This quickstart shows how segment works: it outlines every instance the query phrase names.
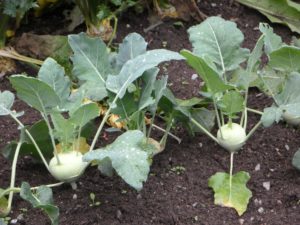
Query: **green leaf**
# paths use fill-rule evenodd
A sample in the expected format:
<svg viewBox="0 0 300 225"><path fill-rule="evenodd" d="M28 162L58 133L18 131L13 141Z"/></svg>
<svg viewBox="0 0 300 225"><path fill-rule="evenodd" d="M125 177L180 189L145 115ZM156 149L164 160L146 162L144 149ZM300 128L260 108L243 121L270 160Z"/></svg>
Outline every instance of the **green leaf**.
<svg viewBox="0 0 300 225"><path fill-rule="evenodd" d="M208 89L208 91L213 93L214 94L218 92L222 92L226 90L232 89L232 87L228 85L225 84L219 76L217 72L215 72L212 68L208 66L204 59L201 58L186 50L182 50L180 53L187 59L187 63L193 68L195 69L198 74L202 79L205 83Z"/></svg>
<svg viewBox="0 0 300 225"><path fill-rule="evenodd" d="M8 201L6 197L4 196L0 198L0 219L7 216L9 214L9 210L7 209L8 205ZM4 191L5 190L0 188L0 193L1 195ZM1 220L0 223L1 225Z"/></svg>
<svg viewBox="0 0 300 225"><path fill-rule="evenodd" d="M106 82L106 87L112 92L117 94L120 99L125 95L125 93L130 84L138 78L143 75L144 72L152 68L165 61L174 60L182 60L183 58L182 56L175 52L163 49L159 49L155 50L150 50L143 54L138 56L133 59L126 62L118 75L109 75Z"/></svg>
<svg viewBox="0 0 300 225"><path fill-rule="evenodd" d="M250 178L249 173L241 171L232 176L232 180L231 199L230 196L230 188L229 181L230 177L229 174L223 172L219 172L212 176L210 178L208 182L209 187L213 188L214 194L214 204L234 208L237 212L240 217L246 210L249 201L252 196L251 191L245 186Z"/></svg>
<svg viewBox="0 0 300 225"><path fill-rule="evenodd" d="M32 8L38 7L37 2L36 4L35 0L15 0L13 1L9 0L5 0L4 2L4 6L3 13L15 18L16 17L21 17L16 19L18 19L18 20L22 19L26 12L30 10Z"/></svg>
<svg viewBox="0 0 300 225"><path fill-rule="evenodd" d="M84 126L90 121L95 118L99 116L100 110L97 104L95 103L90 103L82 105L80 108L79 108L73 113L71 114L70 121L71 122L81 128L80 129Z"/></svg>
<svg viewBox="0 0 300 225"><path fill-rule="evenodd" d="M81 33L77 35L69 35L68 37L70 45L75 54L71 58L74 66L73 69L73 73L79 80L97 84L98 88L103 92L103 96L107 95L105 88L105 81L108 73L110 73L111 67L110 69L109 57L107 52L105 43L99 38L91 38L84 33Z"/></svg>
<svg viewBox="0 0 300 225"><path fill-rule="evenodd" d="M125 37L123 41L119 46L119 51L116 57L116 63L119 68L121 68L127 61L132 59L136 57L145 53L146 52L147 44L142 36L136 33L131 33Z"/></svg>
<svg viewBox="0 0 300 225"><path fill-rule="evenodd" d="M222 97L221 102L220 100L222 111L225 113L230 116L232 116L235 114L244 110L244 99L242 95L239 92L235 91L227 91Z"/></svg>
<svg viewBox="0 0 300 225"><path fill-rule="evenodd" d="M112 167L113 167L119 176L121 176L124 181L137 190L141 190L143 184L147 179L148 174L150 169L150 165L149 154L146 150L147 144L145 147L146 138L142 132L138 130L131 130L121 135L111 144L103 148L99 149L89 152L84 155L83 160L88 162L95 161L100 165L103 160L110 159Z"/></svg>
<svg viewBox="0 0 300 225"><path fill-rule="evenodd" d="M300 59L300 48L291 46L284 46L276 50L271 53L270 54L270 58L269 65L275 69L283 71L293 72L294 71L300 71L300 63L299 65Z"/></svg>
<svg viewBox="0 0 300 225"><path fill-rule="evenodd" d="M0 116L2 116L9 115L11 111L11 108L13 104L15 99L14 94L9 91L5 91L1 92L0 90Z"/></svg>
<svg viewBox="0 0 300 225"><path fill-rule="evenodd" d="M2 218L0 218L0 225L7 225L7 222Z"/></svg>
<svg viewBox="0 0 300 225"><path fill-rule="evenodd" d="M58 225L59 210L58 207L53 205L53 196L51 188L50 188L46 186L42 186L38 187L34 194L30 189L30 185L26 182L22 182L20 195L22 199L23 199L31 203L34 208L38 208L43 210L48 216L50 218L51 222L52 225Z"/></svg>
<svg viewBox="0 0 300 225"><path fill-rule="evenodd" d="M130 93L126 92L122 99L118 99L115 106L112 110L112 113L117 114L122 119L127 119L134 113L138 111L138 101L136 100L135 99L134 93ZM116 97L113 94L111 98L113 99Z"/></svg>
<svg viewBox="0 0 300 225"><path fill-rule="evenodd" d="M193 119L194 119L201 125L209 131L211 131L215 124L215 112L207 109L205 108L194 108L196 109L191 109L191 115ZM192 132L204 132L197 126L193 124L195 123L190 122L189 121L189 125Z"/></svg>
<svg viewBox="0 0 300 225"><path fill-rule="evenodd" d="M292 31L300 33L300 17L299 4L295 3L291 4L291 1L285 0L263 0L265 1L257 0L236 0L240 3L257 10L268 18L271 22L283 24L289 27ZM296 6L297 8L294 7Z"/></svg>
<svg viewBox="0 0 300 225"><path fill-rule="evenodd" d="M61 144L62 142L64 146L73 143L74 139L75 138L77 134L76 132L76 128L75 124L70 121L69 119L65 119L60 113L52 113L51 116L52 122L54 126L54 131L53 133L56 139L58 139Z"/></svg>
<svg viewBox="0 0 300 225"><path fill-rule="evenodd" d="M154 103L155 103L155 101L151 95L154 88L156 88L155 85L156 77L159 71L159 69L155 67L146 71L142 77L143 83L142 92L139 101L139 110L141 110Z"/></svg>
<svg viewBox="0 0 300 225"><path fill-rule="evenodd" d="M258 40L256 44L249 57L247 64L247 69L245 69L249 72L257 72L254 70L257 70L257 64L261 63L260 62L261 57L263 53L264 39L266 38L263 36L261 36Z"/></svg>
<svg viewBox="0 0 300 225"><path fill-rule="evenodd" d="M48 84L56 93L59 96L62 103L63 104L66 102L70 94L71 88L71 82L69 78L70 77L65 76L65 72L63 67L58 64L55 60L51 58L47 58L44 62L40 69L38 74L38 78L42 81Z"/></svg>
<svg viewBox="0 0 300 225"><path fill-rule="evenodd" d="M268 107L264 109L263 114L261 117L261 121L262 121L264 127L268 127L272 125L275 122L279 123L278 122L280 121L282 114L282 110L279 108L275 106L271 106L273 107Z"/></svg>
<svg viewBox="0 0 300 225"><path fill-rule="evenodd" d="M264 36L264 40L265 50L266 54L269 54L274 51L280 48L283 44L281 37L277 35L273 32L273 28L271 27L266 23L260 23L259 26L260 31L261 31Z"/></svg>
<svg viewBox="0 0 300 225"><path fill-rule="evenodd" d="M193 46L193 53L203 58L208 57L217 65L218 69L224 73L238 68L240 63L244 62L248 56L250 50L240 47L244 39L244 35L237 27L235 23L230 21L226 21L220 17L210 17L200 24L192 27L188 29L189 37L190 41Z"/></svg>
<svg viewBox="0 0 300 225"><path fill-rule="evenodd" d="M13 87L13 88L17 90L17 94L20 99L24 101L28 104L41 112L50 110L56 107L60 104L60 100L58 96L55 92L49 85L38 79L37 78L29 77L22 75L14 75L9 78L10 81Z"/></svg>
<svg viewBox="0 0 300 225"><path fill-rule="evenodd" d="M293 166L299 170L300 172L300 149L298 149L298 150L295 154L292 161Z"/></svg>

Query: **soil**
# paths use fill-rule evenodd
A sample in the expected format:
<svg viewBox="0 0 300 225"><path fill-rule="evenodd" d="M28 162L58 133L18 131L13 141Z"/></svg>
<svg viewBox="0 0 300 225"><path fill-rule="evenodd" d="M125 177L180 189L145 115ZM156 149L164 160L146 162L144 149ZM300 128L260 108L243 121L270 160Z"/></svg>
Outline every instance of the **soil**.
<svg viewBox="0 0 300 225"><path fill-rule="evenodd" d="M180 128L173 131L183 139L182 144L178 145L175 140L169 139L165 151L155 157L148 180L140 193L132 189L117 176L110 178L103 175L94 167L89 168L79 181L77 190L73 190L68 184L53 189L55 203L60 209L60 224L65 225L153 225L187 225L191 224L212 225L236 225L240 224L271 225L295 225L300 224L300 173L291 166L291 158L300 145L299 130L280 123L268 129L260 128L235 157L234 171L248 171L251 176L248 186L254 194L245 213L240 218L233 209L221 207L213 204L213 193L207 184L208 178L215 173L229 170L229 154L205 136L200 134L194 137L187 136L187 132ZM131 32L141 33L149 43L149 48L162 48L163 42L167 40L167 49L178 51L184 48L190 49L186 29L197 22L184 23L184 27L175 28L172 21L167 21L147 33L143 33L143 29L149 26L146 13L136 16L132 11L123 15L120 19L116 43L120 41L124 36ZM244 46L252 49L260 34L257 29L259 22L267 22L266 18L262 16L255 11L228 0L215 1L215 4L207 0L198 2L200 10L209 16L218 15L236 22L245 35L245 41ZM167 73L170 79L170 86L178 97L185 98L198 95L200 81L191 79L194 72L183 63L176 62L167 64ZM18 165L17 172L17 186L23 181L27 181L33 186L55 182L42 166L33 162L30 158L23 158ZM22 213L22 218L15 224L30 225L50 224L48 219L39 209L34 209L18 197L15 197L10 218L15 219ZM40 19L36 19L31 23L30 27L25 25L22 31L28 31L39 34L47 33L54 34L62 23L60 17L46 15ZM1 134L0 148L8 142L17 138L18 133L16 124L11 119L0 117ZM256 89L252 89L250 93L249 104L251 108L260 109L271 104L271 99L259 93ZM14 109L26 111L21 120L26 124L31 124L39 118L39 114L19 100L14 105ZM10 163L0 156L0 186L5 187L9 186L10 168ZM289 42L293 34L286 27L275 25L275 32L281 35L285 41ZM90 206L91 201L89 195L93 192L101 204L97 206ZM249 123L249 129L260 119L257 115L250 114ZM4 78L0 84L0 90L11 89L8 80ZM180 173L172 172L173 167L182 166L185 170ZM19 72L26 71L32 73L28 68L19 64ZM270 190L264 189L263 182L271 182ZM113 140L114 136L108 134L109 142ZM100 146L108 142L101 138ZM77 29L78 32L84 29L83 25Z"/></svg>

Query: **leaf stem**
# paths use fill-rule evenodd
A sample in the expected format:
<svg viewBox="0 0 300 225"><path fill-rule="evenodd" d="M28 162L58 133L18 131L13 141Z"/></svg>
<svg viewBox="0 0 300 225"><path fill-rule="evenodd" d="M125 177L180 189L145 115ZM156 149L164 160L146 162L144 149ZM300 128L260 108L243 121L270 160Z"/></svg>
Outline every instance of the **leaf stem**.
<svg viewBox="0 0 300 225"><path fill-rule="evenodd" d="M112 15L112 17L114 20L114 26L113 31L111 35L110 39L107 45L107 47L111 47L110 46L116 34L117 29L118 25L118 18L114 15Z"/></svg>
<svg viewBox="0 0 300 225"><path fill-rule="evenodd" d="M182 140L178 137L170 132L167 132L168 135L173 138L180 144ZM158 130L163 131L161 132L166 132L166 130L160 127L153 123L152 126Z"/></svg>
<svg viewBox="0 0 300 225"><path fill-rule="evenodd" d="M165 147L168 134L172 126L174 121L173 116L172 114L170 120L170 121L167 126L165 133L160 142L160 144L164 150Z"/></svg>
<svg viewBox="0 0 300 225"><path fill-rule="evenodd" d="M261 115L263 115L263 111L262 113L261 111L250 108L247 107L247 109L246 107L247 111L255 113Z"/></svg>
<svg viewBox="0 0 300 225"><path fill-rule="evenodd" d="M219 143L218 139L214 136L205 128L193 118L190 119L193 124L194 124L199 128L207 135L213 140L217 143Z"/></svg>
<svg viewBox="0 0 300 225"><path fill-rule="evenodd" d="M259 127L262 123L260 120L251 130L246 137L246 140L244 141L247 141Z"/></svg>
<svg viewBox="0 0 300 225"><path fill-rule="evenodd" d="M234 152L231 152L230 155L230 167L229 182L229 203L231 203L232 195L232 184L233 168Z"/></svg>
<svg viewBox="0 0 300 225"><path fill-rule="evenodd" d="M219 113L215 99L214 95L213 98L213 103L215 111L215 115L216 113L218 127L220 131L221 137L223 137L222 132L221 128L220 130L221 126L220 117Z"/></svg>
<svg viewBox="0 0 300 225"><path fill-rule="evenodd" d="M43 162L48 171L49 171L49 166L42 152L36 142L31 134L27 129L23 123L14 115L10 112L9 112L11 116L18 124L21 128L24 128L25 132L28 136L31 141L35 147Z"/></svg>

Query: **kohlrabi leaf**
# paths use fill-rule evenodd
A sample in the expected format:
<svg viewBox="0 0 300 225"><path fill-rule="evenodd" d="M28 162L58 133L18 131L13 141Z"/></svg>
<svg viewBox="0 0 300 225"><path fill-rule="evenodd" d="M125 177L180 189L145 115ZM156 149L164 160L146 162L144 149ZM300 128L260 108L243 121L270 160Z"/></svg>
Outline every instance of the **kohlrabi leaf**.
<svg viewBox="0 0 300 225"><path fill-rule="evenodd" d="M231 78L229 81L230 84L235 86L241 89L246 89L249 87L257 86L258 87L260 83L259 77L256 72L253 71L253 72L246 70L242 68L238 68L240 69L237 69L232 73Z"/></svg>
<svg viewBox="0 0 300 225"><path fill-rule="evenodd" d="M1 92L0 90L0 116L2 116L9 115L11 111L11 108L13 104L15 99L14 94L9 91L5 91Z"/></svg>
<svg viewBox="0 0 300 225"><path fill-rule="evenodd" d="M77 35L69 35L69 43L74 53L71 59L73 63L73 75L77 77L79 80L97 84L98 88L100 88L104 92L103 96L106 96L106 90L104 89L105 83L107 76L111 69L109 61L109 57L107 51L105 43L99 38L90 38L86 33L81 33Z"/></svg>
<svg viewBox="0 0 300 225"><path fill-rule="evenodd" d="M300 71L300 48L292 46L284 46L270 53L270 57L269 64L272 68L283 71L291 72L296 71Z"/></svg>
<svg viewBox="0 0 300 225"><path fill-rule="evenodd" d="M208 66L206 62L201 58L186 50L182 50L181 53L186 59L188 64L193 68L195 69L198 74L203 80L208 88L208 92L212 92L213 94L218 92L222 92L226 90L228 90L232 88L231 86L225 84L223 80L219 77L218 73Z"/></svg>
<svg viewBox="0 0 300 225"><path fill-rule="evenodd" d="M8 201L6 197L4 196L0 198L0 219L6 217L9 213L9 211L7 207L8 207ZM5 190L0 188L0 193L1 195L4 191Z"/></svg>
<svg viewBox="0 0 300 225"><path fill-rule="evenodd" d="M93 161L98 163L100 165L103 160L110 159L112 167L113 167L119 176L121 176L124 181L137 190L141 190L144 182L146 181L150 169L150 165L149 154L146 150L145 147L146 138L142 132L138 130L131 130L121 135L111 144L103 148L89 152L84 155L83 160L89 162Z"/></svg>
<svg viewBox="0 0 300 225"><path fill-rule="evenodd" d="M65 76L65 71L63 67L58 64L55 60L51 58L47 58L44 62L39 71L38 75L38 79L48 84L56 93L60 98L61 102L64 104L67 100L70 94L71 88L71 82L69 78L70 77Z"/></svg>
<svg viewBox="0 0 300 225"><path fill-rule="evenodd" d="M2 219L0 215L0 225L8 225L6 221L4 219L3 217Z"/></svg>
<svg viewBox="0 0 300 225"><path fill-rule="evenodd" d="M112 110L112 113L117 114L122 119L127 119L134 113L138 111L138 101L136 100L135 99L134 93L130 93L126 92L122 99L118 99L115 106ZM115 98L115 95L112 95L112 99Z"/></svg>
<svg viewBox="0 0 300 225"><path fill-rule="evenodd" d="M215 123L215 112L207 109L203 107L204 108L199 108L191 109L191 114L192 118L198 122L200 124L206 129L209 131L214 127ZM189 122L189 127L192 133L199 132L204 132L191 122Z"/></svg>
<svg viewBox="0 0 300 225"><path fill-rule="evenodd" d="M154 94L155 92L155 103L157 106L167 86L168 76L162 76L161 79L156 80L155 83Z"/></svg>
<svg viewBox="0 0 300 225"><path fill-rule="evenodd" d="M25 75L14 75L9 78L10 81L14 89L16 89L18 97L25 102L39 111L42 112L50 110L56 107L60 104L60 99L59 97L52 88L46 83L36 78L24 76Z"/></svg>
<svg viewBox="0 0 300 225"><path fill-rule="evenodd" d="M292 2L288 0L263 0L265 1L257 0L236 0L240 3L257 10L268 18L271 22L283 24L288 26L292 31L300 33L300 14L299 7L300 5L294 2L291 6L288 2ZM297 5L298 9L294 7Z"/></svg>
<svg viewBox="0 0 300 225"><path fill-rule="evenodd" d="M125 37L123 41L119 46L119 51L116 57L116 61L117 67L122 68L122 67L127 61L132 59L138 56L139 55L143 54L146 52L147 44L142 36L136 33L131 33Z"/></svg>
<svg viewBox="0 0 300 225"><path fill-rule="evenodd" d="M126 91L130 84L138 78L143 75L144 72L152 68L165 61L174 60L180 60L184 59L180 54L168 50L162 49L155 50L150 50L143 54L138 56L133 59L126 62L118 75L109 75L106 82L106 87L112 92L118 95L119 98L122 98L125 94Z"/></svg>
<svg viewBox="0 0 300 225"><path fill-rule="evenodd" d="M58 220L59 214L59 210L57 206L53 205L53 196L51 188L50 188L46 186L42 186L38 187L36 191L34 191L34 193L30 190L30 186L27 182L23 182L21 186L21 190L20 194L21 198L25 200L31 204L34 208L38 208L43 210L48 216L50 218L51 222L52 225L58 225L59 221Z"/></svg>
<svg viewBox="0 0 300 225"><path fill-rule="evenodd" d="M243 97L239 92L235 91L228 91L223 95L221 100L220 103L221 110L226 114L230 116L232 116L235 114L244 110L244 99Z"/></svg>
<svg viewBox="0 0 300 225"><path fill-rule="evenodd" d="M279 123L278 122L280 121L282 114L282 110L279 108L275 106L273 106L265 108L261 117L261 120L264 127L268 127L272 125L275 122Z"/></svg>
<svg viewBox="0 0 300 225"><path fill-rule="evenodd" d="M155 101L152 96L153 89L155 88L155 83L157 75L159 71L159 69L155 67L154 68L147 70L142 77L143 84L142 91L139 101L139 110L141 110L154 103L155 103Z"/></svg>
<svg viewBox="0 0 300 225"><path fill-rule="evenodd" d="M251 72L255 72L255 71L257 68L257 64L259 64L263 53L264 41L265 37L263 36L261 36L258 40L254 48L250 54L250 55L247 62L247 67L246 71L250 73Z"/></svg>
<svg viewBox="0 0 300 225"><path fill-rule="evenodd" d="M261 31L264 36L264 42L266 55L267 53L268 55L272 52L280 48L283 44L281 37L276 34L273 32L273 28L268 25L269 24L264 23L260 23L259 26L260 31Z"/></svg>
<svg viewBox="0 0 300 225"><path fill-rule="evenodd" d="M74 137L75 139L76 133L75 124L70 121L70 119L66 119L59 113L52 113L51 116L52 122L54 126L54 132L53 132L56 139L58 139L60 143L67 144L73 143Z"/></svg>
<svg viewBox="0 0 300 225"><path fill-rule="evenodd" d="M299 170L300 172L300 149L298 149L298 150L295 154L292 161L293 166Z"/></svg>
<svg viewBox="0 0 300 225"><path fill-rule="evenodd" d="M89 103L83 105L74 112L71 116L69 120L74 124L79 127L80 127L80 129L84 126L90 121L98 116L99 116L100 110L97 104L95 103Z"/></svg>
<svg viewBox="0 0 300 225"><path fill-rule="evenodd" d="M233 70L239 67L239 64L245 61L249 54L249 50L241 47L244 37L243 33L238 29L236 23L222 19L221 17L210 17L200 24L192 27L188 29L189 37L191 43L193 47L193 53L199 56L204 59L207 57L211 59L217 66L219 71L222 71L222 73Z"/></svg>
<svg viewBox="0 0 300 225"><path fill-rule="evenodd" d="M240 217L246 210L249 201L252 196L251 192L246 185L251 176L246 172L241 171L233 175L232 180L232 186L230 192L230 178L229 174L223 172L219 172L212 176L210 178L208 182L208 186L212 188L214 192L214 204L219 205L226 207L230 207L234 208L237 212ZM231 191L231 196L230 194Z"/></svg>

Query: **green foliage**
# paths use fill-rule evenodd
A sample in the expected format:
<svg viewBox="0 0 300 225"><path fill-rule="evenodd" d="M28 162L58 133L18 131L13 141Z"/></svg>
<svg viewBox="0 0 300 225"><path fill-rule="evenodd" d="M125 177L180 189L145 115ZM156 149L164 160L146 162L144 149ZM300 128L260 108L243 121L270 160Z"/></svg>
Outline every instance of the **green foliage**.
<svg viewBox="0 0 300 225"><path fill-rule="evenodd" d="M7 209L8 205L8 201L6 197L4 196L0 198L0 225L1 223L1 218L3 218L10 212ZM0 196L4 191L4 190L0 188Z"/></svg>
<svg viewBox="0 0 300 225"><path fill-rule="evenodd" d="M265 1L257 0L236 0L240 3L257 10L268 18L271 22L283 24L287 26L294 32L300 33L300 4L292 1L290 0L263 0Z"/></svg>
<svg viewBox="0 0 300 225"><path fill-rule="evenodd" d="M150 157L155 150L154 146L147 144L147 139L141 131L135 130L131 130L133 131L128 131L121 135L111 144L103 148L101 148L85 154L83 159L89 162L93 161L100 165L101 165L103 160L107 162L108 159L110 161L108 165L111 165L118 174L126 182L137 190L141 189L143 184L147 179L148 174L150 170L150 163L151 165ZM102 170L102 166L98 168ZM149 146L151 151L149 153Z"/></svg>
<svg viewBox="0 0 300 225"><path fill-rule="evenodd" d="M251 191L245 186L250 178L250 175L246 172L240 171L232 176L232 185L230 190L230 177L228 173L219 172L214 175L210 177L208 184L213 190L215 194L214 193L215 204L227 207L231 207L235 209L240 217L246 211L249 201L252 196Z"/></svg>
<svg viewBox="0 0 300 225"><path fill-rule="evenodd" d="M236 91L228 91L223 95L221 100L219 103L221 106L222 111L231 118L233 118L236 114L237 113L242 112L244 109L244 99L240 93Z"/></svg>
<svg viewBox="0 0 300 225"><path fill-rule="evenodd" d="M14 1L8 0L4 0L4 13L12 17L16 17L23 18L26 12L30 10L32 8L38 7L35 0L12 0Z"/></svg>
<svg viewBox="0 0 300 225"><path fill-rule="evenodd" d="M21 186L21 190L20 194L21 198L29 202L34 208L38 208L45 212L48 216L50 218L51 222L52 225L58 225L59 208L54 205L53 204L53 196L51 188L50 188L46 186L42 186L38 187L36 191L33 193L30 188L30 187L29 183L23 182Z"/></svg>
<svg viewBox="0 0 300 225"><path fill-rule="evenodd" d="M298 148L298 150L295 154L292 161L293 166L299 170L300 172L300 151Z"/></svg>

